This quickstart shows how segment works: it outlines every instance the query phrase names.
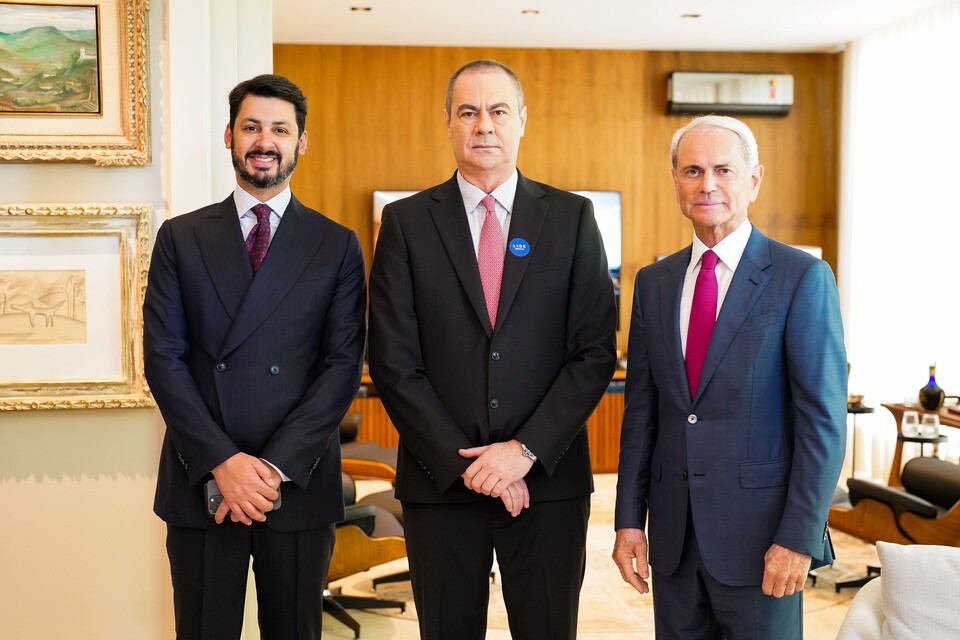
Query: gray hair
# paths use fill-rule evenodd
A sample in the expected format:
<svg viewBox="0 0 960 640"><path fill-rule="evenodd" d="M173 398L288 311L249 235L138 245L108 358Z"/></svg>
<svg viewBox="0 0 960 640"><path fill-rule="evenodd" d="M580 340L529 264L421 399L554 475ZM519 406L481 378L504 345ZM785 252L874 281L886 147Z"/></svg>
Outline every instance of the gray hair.
<svg viewBox="0 0 960 640"><path fill-rule="evenodd" d="M670 158L673 169L677 169L677 150L681 140L686 133L698 127L707 126L719 127L730 131L736 134L740 140L743 153L743 158L748 169L752 171L759 163L759 155L758 146L754 134L747 125L738 119L727 116L708 115L697 117L676 131L672 139L670 149Z"/></svg>
<svg viewBox="0 0 960 640"><path fill-rule="evenodd" d="M524 105L524 97L522 87L519 79L515 72L504 64L498 61L490 59L478 59L469 62L460 67L451 77L448 82L445 100L445 107L448 114L451 112L451 106L453 89L455 82L459 76L468 71L493 72L499 71L505 73L514 84L517 95L518 102L517 109L522 109Z"/></svg>

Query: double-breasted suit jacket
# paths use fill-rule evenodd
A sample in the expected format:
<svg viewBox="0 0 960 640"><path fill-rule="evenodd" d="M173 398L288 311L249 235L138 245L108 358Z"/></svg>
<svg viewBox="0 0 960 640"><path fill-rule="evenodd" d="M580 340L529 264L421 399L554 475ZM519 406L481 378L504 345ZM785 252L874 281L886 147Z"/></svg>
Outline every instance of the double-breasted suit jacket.
<svg viewBox="0 0 960 640"><path fill-rule="evenodd" d="M246 254L233 196L220 203L165 221L158 232L144 305L144 340L146 376L166 424L154 509L163 520L180 527L207 527L215 524L204 508L203 484L214 467L240 451L272 462L293 480L282 487L282 509L270 513L265 525L280 531L295 531L319 527L343 519L338 426L358 388L364 339L365 287L363 257L355 234L291 198L263 262L255 277Z"/></svg>
<svg viewBox="0 0 960 640"><path fill-rule="evenodd" d="M764 554L772 543L812 556L814 567L828 563L834 558L825 524L845 451L846 419L846 362L836 283L827 263L768 238L754 227L723 303L707 351L696 397L690 397L679 331L680 296L692 248L687 248L639 271L636 278L628 354L628 368L616 507L616 528L644 528L649 514L649 562L660 574L671 575L678 565L686 532L688 505L692 516L703 562L712 576L728 586L757 585L763 580Z"/></svg>
<svg viewBox="0 0 960 640"><path fill-rule="evenodd" d="M471 461L458 455L458 449L518 439L540 457L525 479L533 501L586 496L593 488L585 422L601 398L615 369L615 303L603 247L590 200L528 180L520 174L508 234L496 328L491 328L466 214L456 176L440 185L386 206L371 275L370 372L400 437L396 495L403 501L434 503L490 499L466 489L458 479Z"/></svg>

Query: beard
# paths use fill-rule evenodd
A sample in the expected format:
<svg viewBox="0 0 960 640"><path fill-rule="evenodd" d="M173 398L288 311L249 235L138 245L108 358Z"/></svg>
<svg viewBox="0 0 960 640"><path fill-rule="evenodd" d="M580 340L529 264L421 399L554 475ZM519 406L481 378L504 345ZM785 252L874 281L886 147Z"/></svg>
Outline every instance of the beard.
<svg viewBox="0 0 960 640"><path fill-rule="evenodd" d="M275 151L257 152L251 151L242 158L236 151L233 145L231 145L231 153L234 169L240 179L258 189L267 189L283 184L292 174L298 162L298 155L295 151L291 160L286 163L280 154ZM276 169L272 173L267 170L256 170L252 172L246 169L245 158L251 155L258 155L275 157L278 161Z"/></svg>

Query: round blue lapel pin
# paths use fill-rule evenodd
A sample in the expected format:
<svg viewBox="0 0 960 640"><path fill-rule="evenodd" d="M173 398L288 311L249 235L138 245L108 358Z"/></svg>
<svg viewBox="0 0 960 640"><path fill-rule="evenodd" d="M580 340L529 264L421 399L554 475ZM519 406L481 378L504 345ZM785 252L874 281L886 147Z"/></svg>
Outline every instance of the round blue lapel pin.
<svg viewBox="0 0 960 640"><path fill-rule="evenodd" d="M514 238L508 242L509 251L515 256L522 257L527 256L530 251L530 246L528 242L521 238Z"/></svg>

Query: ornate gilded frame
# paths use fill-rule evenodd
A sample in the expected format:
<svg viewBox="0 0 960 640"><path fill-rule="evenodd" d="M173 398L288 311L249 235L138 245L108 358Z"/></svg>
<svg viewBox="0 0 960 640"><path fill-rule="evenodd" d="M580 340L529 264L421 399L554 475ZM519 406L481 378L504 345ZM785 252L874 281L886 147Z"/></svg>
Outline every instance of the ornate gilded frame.
<svg viewBox="0 0 960 640"><path fill-rule="evenodd" d="M6 243L5 257L0 256L0 276L4 273L2 265L24 266L25 272L7 271L15 274L32 273L30 264L81 266L92 259L81 252L83 245L92 243L113 248L94 257L99 267L84 272L90 280L101 279L91 284L108 293L101 296L114 302L97 309L92 297L85 302L84 324L105 335L106 348L98 348L93 338L85 345L42 344L35 346L0 344L0 376L0 410L103 408L131 408L154 406L144 377L142 345L142 304L147 282L152 208L149 204L0 204L0 240ZM16 373L34 366L34 353L47 360L36 366L60 375L62 362L75 373L59 378L55 375L23 380ZM84 373L101 369L117 372L108 376ZM119 326L118 334L104 330L103 326ZM120 318L110 316L109 308L118 309ZM25 325L22 316L15 318L21 327ZM76 257L73 250L61 247L78 247ZM20 304L20 313L28 305Z"/></svg>
<svg viewBox="0 0 960 640"><path fill-rule="evenodd" d="M102 85L102 115L94 117L70 115L28 115L0 114L0 161L24 162L47 161L66 161L93 162L100 166L146 165L150 163L148 67L148 22L149 0L58 0L43 2L16 0L16 4L98 5L100 11L103 76Z"/></svg>

